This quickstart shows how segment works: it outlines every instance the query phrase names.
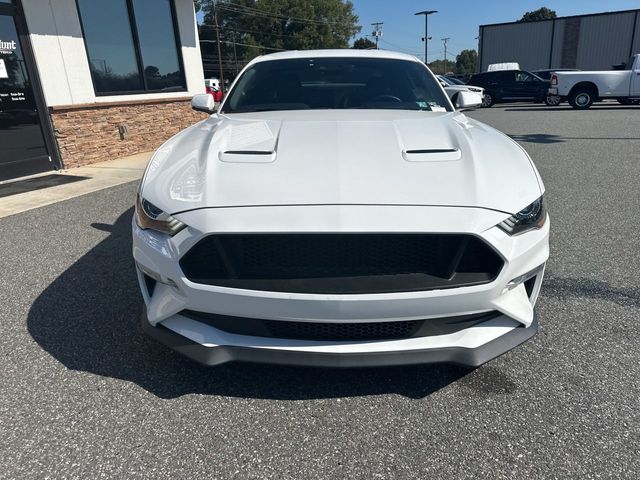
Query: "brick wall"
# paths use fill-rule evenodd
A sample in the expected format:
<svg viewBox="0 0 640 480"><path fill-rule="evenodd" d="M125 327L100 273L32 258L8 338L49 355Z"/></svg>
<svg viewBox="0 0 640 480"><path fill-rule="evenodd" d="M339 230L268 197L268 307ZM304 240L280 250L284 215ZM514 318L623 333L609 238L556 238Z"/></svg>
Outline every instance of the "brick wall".
<svg viewBox="0 0 640 480"><path fill-rule="evenodd" d="M206 118L206 114L193 111L190 106L190 100L181 99L177 100L119 102L115 104L95 104L53 107L49 110L65 169L136 154L156 149L167 139L184 128ZM128 128L125 138L121 139L119 127L124 125Z"/></svg>

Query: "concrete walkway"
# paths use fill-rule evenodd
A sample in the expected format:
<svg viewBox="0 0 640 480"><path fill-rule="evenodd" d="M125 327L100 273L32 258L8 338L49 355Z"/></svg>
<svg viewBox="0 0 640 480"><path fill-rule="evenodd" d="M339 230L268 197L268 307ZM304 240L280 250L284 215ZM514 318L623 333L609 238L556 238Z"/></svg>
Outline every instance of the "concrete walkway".
<svg viewBox="0 0 640 480"><path fill-rule="evenodd" d="M47 172L39 175L60 175L86 177L81 180L69 183L12 195L0 198L0 218L58 202L117 185L140 179L153 152L146 152L140 154L72 169L53 172Z"/></svg>

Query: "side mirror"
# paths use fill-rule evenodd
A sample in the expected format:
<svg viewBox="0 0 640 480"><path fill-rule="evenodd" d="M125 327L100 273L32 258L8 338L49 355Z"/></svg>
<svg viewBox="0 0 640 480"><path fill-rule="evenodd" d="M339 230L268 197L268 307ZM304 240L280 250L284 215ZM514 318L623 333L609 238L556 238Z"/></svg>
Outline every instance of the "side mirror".
<svg viewBox="0 0 640 480"><path fill-rule="evenodd" d="M192 109L210 114L216 113L215 103L212 94L198 94L193 96L191 103Z"/></svg>
<svg viewBox="0 0 640 480"><path fill-rule="evenodd" d="M478 107L482 105L482 95L478 92L462 91L458 93L456 100L455 107L458 109Z"/></svg>

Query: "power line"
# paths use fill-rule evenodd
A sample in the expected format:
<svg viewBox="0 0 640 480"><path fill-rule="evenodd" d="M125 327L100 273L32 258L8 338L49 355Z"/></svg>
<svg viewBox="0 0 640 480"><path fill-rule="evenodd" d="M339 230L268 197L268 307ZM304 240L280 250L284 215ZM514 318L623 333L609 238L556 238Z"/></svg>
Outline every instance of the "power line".
<svg viewBox="0 0 640 480"><path fill-rule="evenodd" d="M290 22L301 23L306 23L324 25L348 26L349 24L345 22L333 22L322 20L285 15L273 12L269 12L233 3L226 3L222 4L218 4L218 8L231 12L249 15L276 20L286 20Z"/></svg>
<svg viewBox="0 0 640 480"><path fill-rule="evenodd" d="M279 34L267 31L262 31L245 29L241 29L230 27L226 27L222 26L224 27L220 27L222 31L234 31L240 33L253 33L283 38L290 38L292 35ZM215 26L211 25L202 24L198 26L201 28L215 29Z"/></svg>
<svg viewBox="0 0 640 480"><path fill-rule="evenodd" d="M287 51L287 49L276 48L272 47L267 47L262 45L256 44L251 44L236 42L229 41L225 40L220 40L220 43L230 44L232 45L235 43L235 45L245 46L264 49L266 50L281 51ZM216 40L200 40L201 43L217 43Z"/></svg>
<svg viewBox="0 0 640 480"><path fill-rule="evenodd" d="M381 42L394 48L403 53L406 53L417 56L421 54L423 53L416 50L411 50L409 49L396 44L394 44L384 39L381 39Z"/></svg>

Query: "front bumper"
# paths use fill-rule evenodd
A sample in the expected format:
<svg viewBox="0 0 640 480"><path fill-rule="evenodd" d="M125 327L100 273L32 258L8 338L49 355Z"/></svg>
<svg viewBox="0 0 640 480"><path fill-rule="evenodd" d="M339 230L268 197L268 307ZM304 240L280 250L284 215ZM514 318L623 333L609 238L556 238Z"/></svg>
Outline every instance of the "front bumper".
<svg viewBox="0 0 640 480"><path fill-rule="evenodd" d="M146 230L140 230L133 222L133 250L145 306L143 330L156 339L195 360L208 365L237 361L345 367L445 362L477 366L509 350L534 335L538 329L533 308L538 295L548 254L549 221L540 230L511 237L495 226L506 218L507 214L481 209L441 207L414 207L340 206L334 212L324 207L305 206L199 210L178 216L189 227L173 237ZM392 293L336 295L259 291L198 284L189 281L180 269L179 258L209 232L223 233L244 232L377 232L381 224L386 232L468 233L483 238L504 260L504 267L496 279L488 284L439 290ZM353 323L364 322L386 322L441 318L495 311L499 316L453 334L379 341L307 341L231 334L180 314L185 310L236 317L240 323L244 317L281 321ZM536 271L534 286L526 291L524 283L512 289L505 288L510 281L531 271ZM159 280L150 293L142 271L153 274Z"/></svg>
<svg viewBox="0 0 640 480"><path fill-rule="evenodd" d="M217 345L206 342L200 343L190 339L162 325L155 327L149 323L145 309L141 319L142 330L149 336L179 353L203 365L214 366L229 362L250 362L270 364L341 368L370 367L437 363L446 363L472 367L477 367L505 353L534 336L538 330L538 321L536 316L529 327L518 326L504 316L480 324L466 331L466 336L475 335L472 330L491 329L506 329L506 332L476 347L454 345L446 347L436 346L405 350L353 351L319 351L307 348L285 349L254 346ZM431 336L430 343L435 346L444 339Z"/></svg>

